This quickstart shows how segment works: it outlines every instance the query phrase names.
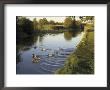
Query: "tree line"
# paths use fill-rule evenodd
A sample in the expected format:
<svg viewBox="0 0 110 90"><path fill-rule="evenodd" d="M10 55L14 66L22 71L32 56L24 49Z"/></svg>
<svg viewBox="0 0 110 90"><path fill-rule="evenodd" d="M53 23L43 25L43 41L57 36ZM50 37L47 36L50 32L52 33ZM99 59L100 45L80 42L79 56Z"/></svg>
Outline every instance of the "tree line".
<svg viewBox="0 0 110 90"><path fill-rule="evenodd" d="M94 20L94 17L92 16L79 16L79 19L81 20L76 20L75 16L67 16L64 21L65 22L56 22L53 20L48 21L46 18L40 19L38 22L35 17L33 20L34 21L32 21L25 17L19 16L17 16L16 19L16 28L17 36L21 36L20 35L22 36L31 35L35 32L33 31L40 30L49 30L60 29L57 27L61 27L61 26L65 28L65 29L74 28L80 28L82 24L82 21L89 20Z"/></svg>

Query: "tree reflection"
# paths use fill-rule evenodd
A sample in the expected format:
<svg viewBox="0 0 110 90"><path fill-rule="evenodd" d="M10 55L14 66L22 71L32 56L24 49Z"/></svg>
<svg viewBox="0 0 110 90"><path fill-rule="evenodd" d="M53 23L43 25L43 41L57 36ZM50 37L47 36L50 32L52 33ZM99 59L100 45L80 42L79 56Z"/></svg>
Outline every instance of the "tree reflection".
<svg viewBox="0 0 110 90"><path fill-rule="evenodd" d="M47 34L40 34L38 35L39 37L39 42L42 42L44 38L44 36Z"/></svg>
<svg viewBox="0 0 110 90"><path fill-rule="evenodd" d="M16 48L16 62L18 63L22 61L20 52L30 50L28 49L34 48L34 44L35 46L37 42L42 43L43 39L44 39L45 35L50 34L52 35L54 33L38 33L36 34L25 38L19 39L21 38L18 39L17 37ZM64 36L65 40L70 41L73 37L78 36L76 35L80 32L78 31L66 31L65 33L64 31ZM56 34L55 32L54 35ZM58 32L57 35L59 34Z"/></svg>
<svg viewBox="0 0 110 90"><path fill-rule="evenodd" d="M21 57L21 53L19 52L24 51L26 51L32 48L33 46L37 41L42 42L43 38L45 34L35 34L37 35L33 35L25 38L20 38L18 39L17 37L16 41L17 39L16 44L16 63L18 63L22 61Z"/></svg>
<svg viewBox="0 0 110 90"><path fill-rule="evenodd" d="M72 33L70 32L64 32L64 38L68 41L72 39Z"/></svg>
<svg viewBox="0 0 110 90"><path fill-rule="evenodd" d="M70 41L72 38L77 36L80 32L81 31L66 31L65 33L64 31L64 36L65 40Z"/></svg>

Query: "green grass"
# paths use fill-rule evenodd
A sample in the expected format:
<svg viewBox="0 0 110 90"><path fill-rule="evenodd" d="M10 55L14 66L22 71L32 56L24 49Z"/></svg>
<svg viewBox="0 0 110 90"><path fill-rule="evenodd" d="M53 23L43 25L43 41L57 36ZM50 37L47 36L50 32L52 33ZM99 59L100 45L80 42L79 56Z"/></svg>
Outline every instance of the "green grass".
<svg viewBox="0 0 110 90"><path fill-rule="evenodd" d="M53 30L53 25L41 25L43 26L39 25L38 24L38 29L41 30Z"/></svg>
<svg viewBox="0 0 110 90"><path fill-rule="evenodd" d="M94 74L94 31L86 31L83 37L83 38L80 43L77 47L76 51L69 56L65 63L64 67L63 67L59 69L54 73L59 74Z"/></svg>
<svg viewBox="0 0 110 90"><path fill-rule="evenodd" d="M42 27L46 30L53 30L53 26L51 25L45 25Z"/></svg>
<svg viewBox="0 0 110 90"><path fill-rule="evenodd" d="M41 30L56 30L54 29L58 26L52 25L41 25L43 26L39 25L38 24L38 29Z"/></svg>

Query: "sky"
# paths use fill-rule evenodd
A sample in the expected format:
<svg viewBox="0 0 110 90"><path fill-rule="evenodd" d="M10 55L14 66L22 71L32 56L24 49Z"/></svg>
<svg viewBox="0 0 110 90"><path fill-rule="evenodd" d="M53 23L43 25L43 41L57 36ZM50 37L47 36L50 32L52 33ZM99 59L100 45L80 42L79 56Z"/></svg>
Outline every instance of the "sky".
<svg viewBox="0 0 110 90"><path fill-rule="evenodd" d="M40 17L42 16L38 16L36 17L33 16L29 17L25 17L28 18L31 20L33 20L35 17L38 22L40 18L41 19L46 18L48 21L53 20L56 22L63 22L64 21L66 17L61 16L63 17L59 16L61 17L48 16L44 17L45 16Z"/></svg>
<svg viewBox="0 0 110 90"><path fill-rule="evenodd" d="M25 17L31 20L33 20L35 17L38 22L40 18L41 19L46 18L48 21L53 20L56 22L64 22L65 18L67 17L65 16L41 16L43 17L39 16L29 16ZM76 19L78 18L77 16Z"/></svg>

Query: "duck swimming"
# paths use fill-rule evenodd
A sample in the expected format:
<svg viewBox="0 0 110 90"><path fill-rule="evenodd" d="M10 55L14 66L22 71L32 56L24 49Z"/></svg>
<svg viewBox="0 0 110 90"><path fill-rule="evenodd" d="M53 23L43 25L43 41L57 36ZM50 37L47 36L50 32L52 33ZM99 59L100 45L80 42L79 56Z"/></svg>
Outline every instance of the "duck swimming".
<svg viewBox="0 0 110 90"><path fill-rule="evenodd" d="M58 49L59 51L63 51L64 49L59 47Z"/></svg>
<svg viewBox="0 0 110 90"><path fill-rule="evenodd" d="M38 62L40 59L40 57L34 54L32 54L32 61L34 62Z"/></svg>
<svg viewBox="0 0 110 90"><path fill-rule="evenodd" d="M42 51L46 51L48 49L42 48L41 49Z"/></svg>
<svg viewBox="0 0 110 90"><path fill-rule="evenodd" d="M32 47L35 49L38 47L36 46Z"/></svg>
<svg viewBox="0 0 110 90"><path fill-rule="evenodd" d="M51 57L55 55L51 53L50 53L49 52L48 57Z"/></svg>

